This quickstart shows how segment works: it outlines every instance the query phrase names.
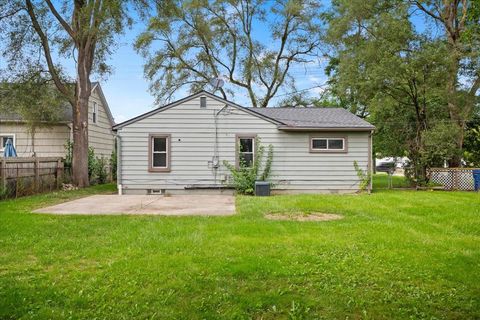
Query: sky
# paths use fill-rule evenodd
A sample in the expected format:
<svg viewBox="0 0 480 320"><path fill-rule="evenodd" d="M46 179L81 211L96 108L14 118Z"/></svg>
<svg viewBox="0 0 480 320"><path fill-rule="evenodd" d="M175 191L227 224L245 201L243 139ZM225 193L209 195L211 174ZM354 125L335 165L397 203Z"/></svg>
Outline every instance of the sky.
<svg viewBox="0 0 480 320"><path fill-rule="evenodd" d="M149 111L156 107L154 95L149 90L149 81L144 76L144 66L145 60L134 50L133 45L137 36L144 30L145 26L142 22L137 22L132 29L126 31L124 35L118 37L117 47L108 62L114 72L105 79L99 79L93 75L91 80L100 82L110 108L117 124L135 116ZM313 96L318 96L323 89L319 87L325 83L327 78L324 72L326 60L319 59L305 65L296 65L291 68L290 74L295 78L297 90L303 90ZM237 103L249 107L250 101L245 91L240 91L231 99ZM254 35L257 39L268 38L269 31L263 26L256 24L253 31ZM291 89L286 88L278 93L278 97L272 100L271 104L274 105L282 100L287 96ZM74 61L66 61L63 65L71 76L75 75L75 66ZM174 98L178 100L187 94L186 89L177 93ZM423 24L418 17L414 17L416 25L423 28ZM328 6L329 0L323 0L324 7Z"/></svg>
<svg viewBox="0 0 480 320"><path fill-rule="evenodd" d="M93 76L92 80L100 80L101 85L112 113L117 123L127 120L135 116L149 111L159 106L155 104L155 98L149 90L149 81L144 76L144 70L143 68L145 61L133 48L133 44L137 36L146 26L137 23L133 28L118 38L117 49L110 58L109 64L115 71L105 79L98 79ZM323 71L324 67L325 61L319 60L304 66L294 66L291 70L291 74L295 77L297 90L302 90L321 85L327 80ZM238 92L232 100L237 103L246 106L250 106L250 101L246 93ZM254 30L255 36L261 38L267 32L257 26ZM274 103L283 99L290 90L286 89L279 93L279 97L273 100ZM314 88L307 91L314 96L320 94L321 88ZM175 95L175 99L179 99L183 97L188 93L184 90L179 92ZM73 72L74 70L74 64L67 67Z"/></svg>

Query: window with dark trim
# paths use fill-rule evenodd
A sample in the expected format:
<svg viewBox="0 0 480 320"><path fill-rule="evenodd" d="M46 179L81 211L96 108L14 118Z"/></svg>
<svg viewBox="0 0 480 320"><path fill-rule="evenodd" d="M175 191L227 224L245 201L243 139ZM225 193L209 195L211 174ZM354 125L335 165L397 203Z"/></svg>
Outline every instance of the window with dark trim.
<svg viewBox="0 0 480 320"><path fill-rule="evenodd" d="M154 171L161 172L170 171L170 135L152 134L149 139L149 171Z"/></svg>
<svg viewBox="0 0 480 320"><path fill-rule="evenodd" d="M15 135L13 134L0 134L0 151L4 151L6 144L8 140L11 140L13 146L16 147L15 142Z"/></svg>
<svg viewBox="0 0 480 320"><path fill-rule="evenodd" d="M93 123L97 123L98 109L97 103L95 102L93 102L93 108L92 117L92 121Z"/></svg>
<svg viewBox="0 0 480 320"><path fill-rule="evenodd" d="M237 162L239 167L252 167L255 156L255 136L237 136L237 140L238 152Z"/></svg>
<svg viewBox="0 0 480 320"><path fill-rule="evenodd" d="M200 108L206 108L207 104L207 98L205 97L200 97Z"/></svg>
<svg viewBox="0 0 480 320"><path fill-rule="evenodd" d="M346 139L342 137L310 137L310 150L313 152L346 152Z"/></svg>

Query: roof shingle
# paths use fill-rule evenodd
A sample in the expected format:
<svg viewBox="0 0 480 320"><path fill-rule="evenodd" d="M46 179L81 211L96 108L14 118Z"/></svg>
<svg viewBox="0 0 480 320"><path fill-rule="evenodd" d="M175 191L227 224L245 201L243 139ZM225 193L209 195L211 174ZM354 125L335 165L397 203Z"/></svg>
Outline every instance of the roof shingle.
<svg viewBox="0 0 480 320"><path fill-rule="evenodd" d="M374 129L374 126L357 116L342 108L319 108L315 107L305 108L281 107L272 107L268 108L252 108L253 111L282 123L290 127L313 128L346 128L369 129Z"/></svg>

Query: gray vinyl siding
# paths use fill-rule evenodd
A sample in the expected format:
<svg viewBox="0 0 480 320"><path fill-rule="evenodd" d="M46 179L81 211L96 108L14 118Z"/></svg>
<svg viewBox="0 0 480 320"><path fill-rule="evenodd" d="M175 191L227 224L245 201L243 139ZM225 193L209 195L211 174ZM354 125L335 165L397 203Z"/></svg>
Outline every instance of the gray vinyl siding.
<svg viewBox="0 0 480 320"><path fill-rule="evenodd" d="M222 164L214 180L214 170L207 165L214 155L215 135L214 114L226 105L207 96L207 109L200 109L200 98L193 99L125 126L117 131L121 141L120 155L121 159L120 177L125 193L150 189L182 190L186 187L194 185L209 185L222 184L230 174ZM286 132L278 130L275 124L233 107L228 107L218 118L218 150L220 165L225 160L233 164L235 163L236 134L256 134L264 146L272 144L274 148L274 154L271 179L276 190L280 192L350 192L358 190L358 178L352 164L356 160L365 171L368 164L368 132L345 132L323 133L316 135L347 137L348 153L309 153L309 132ZM171 135L171 172L148 172L148 135L156 133Z"/></svg>
<svg viewBox="0 0 480 320"><path fill-rule="evenodd" d="M34 141L32 141L32 135L28 126L21 122L13 122L9 123L0 123L0 135L5 134L15 134L15 148L19 157L29 157L33 156L35 151L36 156L43 157L65 157L65 144L70 138L70 127L66 124L61 124L44 127L39 127L35 129Z"/></svg>
<svg viewBox="0 0 480 320"><path fill-rule="evenodd" d="M112 131L111 124L104 106L97 91L98 90L94 90L89 100L88 126L89 138L89 146L93 147L95 151L96 156L101 157L109 158L113 150L114 146L114 136ZM98 107L97 122L93 124L93 115L94 101Z"/></svg>

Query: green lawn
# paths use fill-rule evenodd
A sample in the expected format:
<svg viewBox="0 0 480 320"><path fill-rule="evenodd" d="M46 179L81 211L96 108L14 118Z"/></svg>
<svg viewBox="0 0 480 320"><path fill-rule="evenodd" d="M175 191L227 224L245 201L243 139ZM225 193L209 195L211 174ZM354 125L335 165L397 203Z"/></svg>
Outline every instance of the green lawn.
<svg viewBox="0 0 480 320"><path fill-rule="evenodd" d="M376 189L388 189L389 177L387 173L377 173L377 174L373 176L373 187ZM395 188L409 188L410 186L403 176L398 176L396 175L391 177L392 183L392 187Z"/></svg>
<svg viewBox="0 0 480 320"><path fill-rule="evenodd" d="M112 192L114 186L102 186L80 191L65 192L0 202L0 319L191 319L309 319L313 318L338 319L395 319L480 319L480 194L456 192L377 191L370 195L324 195L279 196L266 198L237 197L238 215L229 217L88 216L54 216L30 214L31 209L91 193ZM269 221L263 218L264 213L316 212L343 214L344 220L322 222Z"/></svg>

